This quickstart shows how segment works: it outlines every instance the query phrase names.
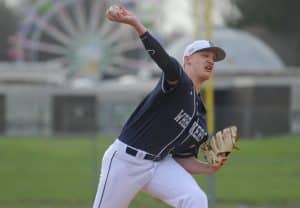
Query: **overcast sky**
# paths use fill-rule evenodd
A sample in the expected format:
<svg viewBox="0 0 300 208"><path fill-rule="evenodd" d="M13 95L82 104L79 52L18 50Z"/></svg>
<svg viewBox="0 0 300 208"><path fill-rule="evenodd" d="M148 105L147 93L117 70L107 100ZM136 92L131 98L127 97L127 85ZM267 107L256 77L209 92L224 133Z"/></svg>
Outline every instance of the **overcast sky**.
<svg viewBox="0 0 300 208"><path fill-rule="evenodd" d="M232 5L230 2L230 0L213 0L214 2L214 8L216 12L215 12L214 16L214 20L220 22L218 23L222 22L220 15L220 14L228 11L232 9ZM183 8L177 5L180 4L187 4L192 5L193 0L184 1L180 0L164 0L161 2L165 5L169 5L170 8L174 9L176 8L180 10ZM0 1L4 1L9 6L14 6L23 0L0 0ZM198 0L203 3L205 1L203 0ZM176 6L177 7L172 7L172 6ZM192 3L187 3L190 2ZM118 0L120 1L122 0Z"/></svg>
<svg viewBox="0 0 300 208"><path fill-rule="evenodd" d="M193 27L194 21L193 11L194 3L193 5L194 0L185 1L181 0L164 0L161 5L163 6L162 10L163 18L160 18L159 23L161 26L161 30L164 30L164 32L171 32L175 29L183 31L190 33L193 33L194 25ZM230 16L238 17L239 14L237 10L232 4L230 0L213 0L212 19L213 25L218 26L224 26L225 22L223 17L227 15L232 15ZM199 0L201 3L199 8L200 12L200 16L198 21L200 24L200 28L204 28L205 22L205 0Z"/></svg>
<svg viewBox="0 0 300 208"><path fill-rule="evenodd" d="M185 0L187 1L179 0L162 0L160 5L162 10L159 15L163 18L158 18L160 22L161 28L167 32L174 31L174 29L179 28L187 32L193 32L187 30L191 30L193 22L192 23L193 17L193 4L194 0ZM237 16L239 15L237 11L231 3L230 0L213 0L213 10L212 17L214 25L220 26L224 25L223 15L233 15ZM204 25L204 13L205 13L203 9L205 0L199 0L201 4L200 8L202 16L200 20L200 24ZM8 6L14 6L23 0L0 0L6 2ZM120 0L118 1L124 1ZM143 1L145 0L140 0Z"/></svg>
<svg viewBox="0 0 300 208"><path fill-rule="evenodd" d="M21 1L19 0L0 0L0 1L4 1L8 6L14 6L19 2Z"/></svg>

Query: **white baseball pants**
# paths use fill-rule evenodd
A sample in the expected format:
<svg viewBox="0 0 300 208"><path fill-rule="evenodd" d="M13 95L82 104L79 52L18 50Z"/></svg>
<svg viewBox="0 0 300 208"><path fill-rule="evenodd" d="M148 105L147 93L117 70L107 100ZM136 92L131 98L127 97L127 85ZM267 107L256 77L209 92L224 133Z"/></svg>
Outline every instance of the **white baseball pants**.
<svg viewBox="0 0 300 208"><path fill-rule="evenodd" d="M103 157L100 180L93 206L93 208L127 208L132 200L139 191L143 191L161 200L172 207L181 208L208 208L207 196L198 185L192 176L171 157L167 157L160 161L156 162L132 156L126 153L125 150L127 146L117 139L106 151ZM145 152L141 152L139 155L143 156Z"/></svg>

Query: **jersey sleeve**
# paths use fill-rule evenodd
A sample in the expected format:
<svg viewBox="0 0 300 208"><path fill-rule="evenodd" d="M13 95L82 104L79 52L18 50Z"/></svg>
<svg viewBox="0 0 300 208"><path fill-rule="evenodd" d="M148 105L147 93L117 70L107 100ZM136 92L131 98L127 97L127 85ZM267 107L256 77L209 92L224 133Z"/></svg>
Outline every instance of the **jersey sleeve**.
<svg viewBox="0 0 300 208"><path fill-rule="evenodd" d="M182 148L177 148L177 149L175 148L172 153L171 153L173 157L184 158L193 157L197 158L199 153L199 148L200 144L196 145L196 144L190 147Z"/></svg>
<svg viewBox="0 0 300 208"><path fill-rule="evenodd" d="M169 55L164 49L158 41L147 31L147 32L140 36L140 38L146 50L152 59L159 67L164 73L165 79L169 81L179 81L182 73L182 68L178 61L174 58L170 56Z"/></svg>

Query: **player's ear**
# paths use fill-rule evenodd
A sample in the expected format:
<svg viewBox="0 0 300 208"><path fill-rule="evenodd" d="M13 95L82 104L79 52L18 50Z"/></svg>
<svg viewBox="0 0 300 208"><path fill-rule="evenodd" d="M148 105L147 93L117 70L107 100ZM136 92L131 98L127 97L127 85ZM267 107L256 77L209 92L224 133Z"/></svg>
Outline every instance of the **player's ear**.
<svg viewBox="0 0 300 208"><path fill-rule="evenodd" d="M189 56L184 56L184 65L190 65L191 63L191 57Z"/></svg>

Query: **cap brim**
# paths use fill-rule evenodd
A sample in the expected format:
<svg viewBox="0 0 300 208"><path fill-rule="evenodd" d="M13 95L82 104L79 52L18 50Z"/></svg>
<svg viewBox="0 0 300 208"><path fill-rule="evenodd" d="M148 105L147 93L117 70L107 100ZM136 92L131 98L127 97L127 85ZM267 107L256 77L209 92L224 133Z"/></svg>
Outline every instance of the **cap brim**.
<svg viewBox="0 0 300 208"><path fill-rule="evenodd" d="M213 46L212 47L204 48L197 51L197 52L200 51L211 51L215 53L216 55L215 60L216 62L219 61L223 60L226 56L226 54L224 50L222 48Z"/></svg>

